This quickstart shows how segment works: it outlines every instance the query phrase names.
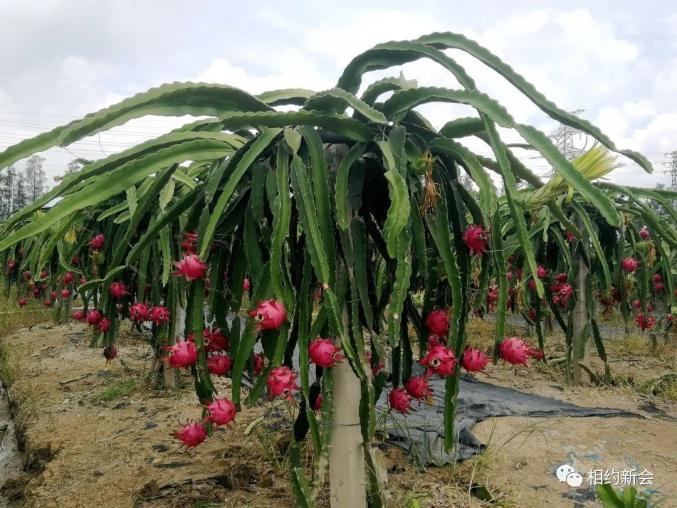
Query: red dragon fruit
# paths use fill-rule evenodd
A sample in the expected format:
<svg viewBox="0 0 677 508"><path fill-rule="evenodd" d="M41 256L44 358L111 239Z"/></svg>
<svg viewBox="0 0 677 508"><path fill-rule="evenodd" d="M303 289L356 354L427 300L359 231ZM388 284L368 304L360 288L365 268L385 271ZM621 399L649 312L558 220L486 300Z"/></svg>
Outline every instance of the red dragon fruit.
<svg viewBox="0 0 677 508"><path fill-rule="evenodd" d="M394 388L389 394L389 402L392 409L404 414L410 413L411 408L411 397L404 388Z"/></svg>
<svg viewBox="0 0 677 508"><path fill-rule="evenodd" d="M463 239L471 255L478 255L480 256L487 252L488 248L487 233L481 225L469 225L463 235Z"/></svg>
<svg viewBox="0 0 677 508"><path fill-rule="evenodd" d="M22 273L22 276L25 281L29 281L31 278L31 272L27 270Z"/></svg>
<svg viewBox="0 0 677 508"><path fill-rule="evenodd" d="M208 269L208 265L201 260L197 255L189 254L179 261L174 263L177 269L174 275L183 277L188 281L196 280L204 278Z"/></svg>
<svg viewBox="0 0 677 508"><path fill-rule="evenodd" d="M562 284L567 282L568 281L568 277L567 273L560 273L555 276L555 279L557 282Z"/></svg>
<svg viewBox="0 0 677 508"><path fill-rule="evenodd" d="M547 278L548 276L549 270L543 266L538 264L537 269L537 277L542 280Z"/></svg>
<svg viewBox="0 0 677 508"><path fill-rule="evenodd" d="M654 282L653 285L654 292L659 293L661 293L665 291L666 287L664 283L659 281L660 282Z"/></svg>
<svg viewBox="0 0 677 508"><path fill-rule="evenodd" d="M53 300L51 299L45 299L43 303L44 306L47 307L52 307L53 305Z"/></svg>
<svg viewBox="0 0 677 508"><path fill-rule="evenodd" d="M541 349L532 347L527 345L527 352L528 356L536 359L537 360L544 360L545 356L544 351Z"/></svg>
<svg viewBox="0 0 677 508"><path fill-rule="evenodd" d="M129 306L129 314L130 320L137 322L141 322L150 320L150 311L149 307L145 304L141 302L136 302Z"/></svg>
<svg viewBox="0 0 677 508"><path fill-rule="evenodd" d="M72 319L76 320L77 321L85 321L86 317L85 311L81 310L74 310L71 315Z"/></svg>
<svg viewBox="0 0 677 508"><path fill-rule="evenodd" d="M366 351L366 357L371 367L372 372L372 376L375 377L385 368L385 363L381 358L377 363L373 357L371 351Z"/></svg>
<svg viewBox="0 0 677 508"><path fill-rule="evenodd" d="M79 256L77 255L73 255L71 259L71 264L75 266L79 266L81 262L81 260Z"/></svg>
<svg viewBox="0 0 677 508"><path fill-rule="evenodd" d="M60 293L60 294L63 299L67 299L70 298L71 294L71 291L68 289L62 289Z"/></svg>
<svg viewBox="0 0 677 508"><path fill-rule="evenodd" d="M438 345L429 349L427 353L418 363L427 368L426 373L428 376L432 373L439 375L441 377L453 375L457 361L453 351L442 345Z"/></svg>
<svg viewBox="0 0 677 508"><path fill-rule="evenodd" d="M551 286L551 291L553 295L553 302L561 307L566 307L574 292L573 288L570 284L566 283L557 283Z"/></svg>
<svg viewBox="0 0 677 508"><path fill-rule="evenodd" d="M635 317L635 322L639 328L643 331L649 330L653 329L656 323L656 318L650 314L646 314L639 312Z"/></svg>
<svg viewBox="0 0 677 508"><path fill-rule="evenodd" d="M66 272L65 272L62 278L62 284L65 286L71 284L74 280L74 276L72 272L68 271Z"/></svg>
<svg viewBox="0 0 677 508"><path fill-rule="evenodd" d="M529 348L525 342L517 337L508 337L503 340L499 346L499 351L501 358L509 363L516 365L522 364L523 365L528 365Z"/></svg>
<svg viewBox="0 0 677 508"><path fill-rule="evenodd" d="M264 371L266 359L264 353L255 353L253 356L253 371L255 376L258 376Z"/></svg>
<svg viewBox="0 0 677 508"><path fill-rule="evenodd" d="M161 348L169 352L168 356L165 358L169 365L175 368L185 368L191 366L197 361L198 355L198 351L196 345L187 339L186 341L180 341L171 346L165 346Z"/></svg>
<svg viewBox="0 0 677 508"><path fill-rule="evenodd" d="M112 282L109 288L109 294L114 298L118 300L125 296L130 294L125 284L121 282Z"/></svg>
<svg viewBox="0 0 677 508"><path fill-rule="evenodd" d="M426 321L426 325L431 334L435 335L439 337L444 337L448 334L449 330L449 322L447 312L442 310L436 310L431 312L428 316Z"/></svg>
<svg viewBox="0 0 677 508"><path fill-rule="evenodd" d="M117 348L113 345L109 345L104 348L103 354L105 358L107 363L111 362L113 360L117 357L118 352Z"/></svg>
<svg viewBox="0 0 677 508"><path fill-rule="evenodd" d="M89 246L91 250L95 251L99 251L103 249L105 242L105 237L103 234L99 234L90 239Z"/></svg>
<svg viewBox="0 0 677 508"><path fill-rule="evenodd" d="M102 313L99 311L95 309L88 311L86 315L86 323L92 326L95 326L99 324L103 317Z"/></svg>
<svg viewBox="0 0 677 508"><path fill-rule="evenodd" d="M494 285L493 285L488 288L487 295L487 303L489 307L494 307L497 303L499 299L499 290L498 286Z"/></svg>
<svg viewBox="0 0 677 508"><path fill-rule="evenodd" d="M49 276L49 272L47 270L43 270L42 272L41 270L40 277L41 279L45 279Z"/></svg>
<svg viewBox="0 0 677 508"><path fill-rule="evenodd" d="M530 290L535 292L537 289L536 283L535 279L531 278L527 281L527 286Z"/></svg>
<svg viewBox="0 0 677 508"><path fill-rule="evenodd" d="M433 390L425 376L411 376L405 384L405 388L408 394L413 398L419 400L429 400L432 396Z"/></svg>
<svg viewBox="0 0 677 508"><path fill-rule="evenodd" d="M218 354L210 356L207 360L207 367L210 373L215 375L222 376L227 375L230 371L232 366L232 362L231 358L227 355Z"/></svg>
<svg viewBox="0 0 677 508"><path fill-rule="evenodd" d="M621 266L624 271L628 273L634 273L638 269L639 265L639 261L632 257L626 257L621 261Z"/></svg>
<svg viewBox="0 0 677 508"><path fill-rule="evenodd" d="M106 333L110 328L111 323L110 322L107 318L102 318L98 324L97 327L100 332Z"/></svg>
<svg viewBox="0 0 677 508"><path fill-rule="evenodd" d="M154 306L150 312L150 320L156 324L156 325L160 326L168 322L170 318L170 314L169 310L165 307L161 306Z"/></svg>
<svg viewBox="0 0 677 508"><path fill-rule="evenodd" d="M277 300L265 300L258 304L258 306L254 309L250 310L248 314L257 321L257 330L260 331L265 330L278 329L286 319L287 313L283 304Z"/></svg>
<svg viewBox="0 0 677 508"><path fill-rule="evenodd" d="M208 328L203 331L205 346L205 351L210 352L224 351L229 349L229 339L225 337L219 328Z"/></svg>
<svg viewBox="0 0 677 508"><path fill-rule="evenodd" d="M21 307L25 307L28 303L28 299L24 297L20 297L17 301L18 301L18 305Z"/></svg>
<svg viewBox="0 0 677 508"><path fill-rule="evenodd" d="M196 253L196 249L198 241L198 236L197 232L183 232L183 240L181 244L181 247L184 252L188 254L195 255Z"/></svg>
<svg viewBox="0 0 677 508"><path fill-rule="evenodd" d="M80 285L83 285L87 283L88 281L88 280L85 276L81 276L83 277L80 277L80 282L79 280Z"/></svg>
<svg viewBox="0 0 677 508"><path fill-rule="evenodd" d="M325 339L319 338L312 341L309 345L308 349L310 361L323 368L329 368L333 366L338 362L345 358L341 353L341 348L336 346L331 339Z"/></svg>
<svg viewBox="0 0 677 508"><path fill-rule="evenodd" d="M469 372L478 372L483 370L489 362L489 358L484 352L474 348L466 348L463 354L462 362L462 366Z"/></svg>
<svg viewBox="0 0 677 508"><path fill-rule="evenodd" d="M535 308L531 307L528 311L527 314L528 319L533 322L535 322L537 318L537 313Z"/></svg>
<svg viewBox="0 0 677 508"><path fill-rule="evenodd" d="M12 260L11 258L7 260L6 265L7 272L10 273L14 271L17 265L17 263L13 258Z"/></svg>
<svg viewBox="0 0 677 508"><path fill-rule="evenodd" d="M248 292L250 290L251 286L250 280L248 278L244 278L242 288L244 292Z"/></svg>
<svg viewBox="0 0 677 508"><path fill-rule="evenodd" d="M293 392L299 389L296 383L297 374L285 365L272 370L269 375L266 381L270 398L283 397L290 401L293 401Z"/></svg>
<svg viewBox="0 0 677 508"><path fill-rule="evenodd" d="M206 439L207 433L205 428L202 423L195 423L191 424L187 424L178 431L172 434L173 436L180 440L184 446L191 448L195 447L202 443Z"/></svg>
<svg viewBox="0 0 677 508"><path fill-rule="evenodd" d="M57 291L51 291L50 296L52 300L56 300L58 296L58 295Z"/></svg>
<svg viewBox="0 0 677 508"><path fill-rule="evenodd" d="M446 345L446 342L444 338L439 337L436 335L429 335L427 339L427 350L429 350L434 347L442 345Z"/></svg>
<svg viewBox="0 0 677 508"><path fill-rule="evenodd" d="M659 273L655 273L652 277L652 281L653 283L662 282L663 280L662 275Z"/></svg>
<svg viewBox="0 0 677 508"><path fill-rule="evenodd" d="M230 400L225 398L215 400L205 407L210 412L209 421L213 422L216 425L227 425L234 421L237 412L235 404Z"/></svg>
<svg viewBox="0 0 677 508"><path fill-rule="evenodd" d="M639 231L639 236L640 236L642 240L646 241L650 239L651 235L647 227L648 226L643 226Z"/></svg>

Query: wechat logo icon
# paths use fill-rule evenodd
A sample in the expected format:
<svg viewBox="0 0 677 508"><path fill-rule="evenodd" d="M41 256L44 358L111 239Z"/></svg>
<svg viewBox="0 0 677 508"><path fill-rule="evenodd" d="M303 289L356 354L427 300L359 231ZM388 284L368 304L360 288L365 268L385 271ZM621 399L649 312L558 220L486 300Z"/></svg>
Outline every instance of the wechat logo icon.
<svg viewBox="0 0 677 508"><path fill-rule="evenodd" d="M560 482L564 482L571 487L575 487L576 488L581 486L583 482L583 478L581 474L575 471L575 469L569 464L562 464L557 468L555 473L557 478Z"/></svg>

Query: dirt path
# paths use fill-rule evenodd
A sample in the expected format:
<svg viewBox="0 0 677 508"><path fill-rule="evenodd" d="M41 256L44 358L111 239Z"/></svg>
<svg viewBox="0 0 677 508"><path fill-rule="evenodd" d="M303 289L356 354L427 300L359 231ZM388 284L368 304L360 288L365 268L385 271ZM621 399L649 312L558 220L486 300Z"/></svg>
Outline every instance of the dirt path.
<svg viewBox="0 0 677 508"><path fill-rule="evenodd" d="M146 389L143 375L151 363L150 348L139 339L125 334L119 344L119 358L107 369L100 350L87 348L88 336L81 324L56 327L37 326L2 339L4 354L9 354L15 379L8 393L18 409L17 426L26 450L26 463L31 473L25 488L25 506L44 507L97 506L116 507L191 507L244 506L274 508L293 505L287 478L286 452L290 437L291 416L285 404L271 404L243 410L232 429L219 431L194 452L184 452L170 434L182 422L201 416L188 377L184 389L166 393ZM553 473L558 465L569 460L578 469L634 466L654 472L654 489L663 495L677 496L675 489L677 446L674 407L620 388L565 388L537 370L527 371L491 366L485 381L566 400L584 406L618 407L641 413L645 420L615 418L545 419L501 418L479 424L472 431L490 445L485 455L453 466L417 472L399 448L381 442L389 479L390 506L404 506L408 500L418 499L422 506L485 506L477 496L494 498L506 506L551 506L597 506L588 488L573 489L558 482ZM228 381L218 387L226 392Z"/></svg>

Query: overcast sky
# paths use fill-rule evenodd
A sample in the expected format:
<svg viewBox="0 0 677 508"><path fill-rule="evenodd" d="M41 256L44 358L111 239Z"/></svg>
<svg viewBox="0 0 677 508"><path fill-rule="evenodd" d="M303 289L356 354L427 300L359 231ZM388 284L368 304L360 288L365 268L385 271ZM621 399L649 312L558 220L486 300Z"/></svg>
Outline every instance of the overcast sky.
<svg viewBox="0 0 677 508"><path fill-rule="evenodd" d="M0 149L156 85L174 81L206 81L234 85L254 93L276 88L299 87L321 90L332 87L350 58L379 42L411 38L436 30L464 33L497 54L564 110L585 110L581 114L605 131L620 147L641 150L654 164L654 175L647 175L631 162L619 157L624 166L615 173L614 181L645 186L670 182L664 166L665 152L677 150L677 2L669 0L621 1L486 1L476 8L471 2L449 1L327 2L317 1L255 2L147 0L142 1L0 0ZM131 122L111 132L43 153L49 178L62 173L67 162L75 157L100 158L168 130L187 120L146 119ZM550 133L558 126L495 74L465 55L451 51L476 79L480 89L502 102L518 121L530 123ZM458 86L450 76L431 63L418 62L402 67L406 78L418 80L419 85ZM421 110L438 126L457 115L467 116L472 111L459 106L426 106ZM539 174L549 170L541 159L526 160ZM397 76L400 67L386 74ZM372 73L372 80L386 73Z"/></svg>

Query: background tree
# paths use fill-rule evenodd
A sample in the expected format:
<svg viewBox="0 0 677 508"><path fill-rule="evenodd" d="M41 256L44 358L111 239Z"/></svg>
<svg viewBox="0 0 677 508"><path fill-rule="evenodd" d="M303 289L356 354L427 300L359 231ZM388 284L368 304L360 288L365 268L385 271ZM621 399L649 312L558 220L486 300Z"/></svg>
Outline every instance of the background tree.
<svg viewBox="0 0 677 508"><path fill-rule="evenodd" d="M44 158L37 155L33 155L27 160L25 172L27 184L27 192L30 200L33 201L42 195L46 190L46 176L43 168Z"/></svg>

